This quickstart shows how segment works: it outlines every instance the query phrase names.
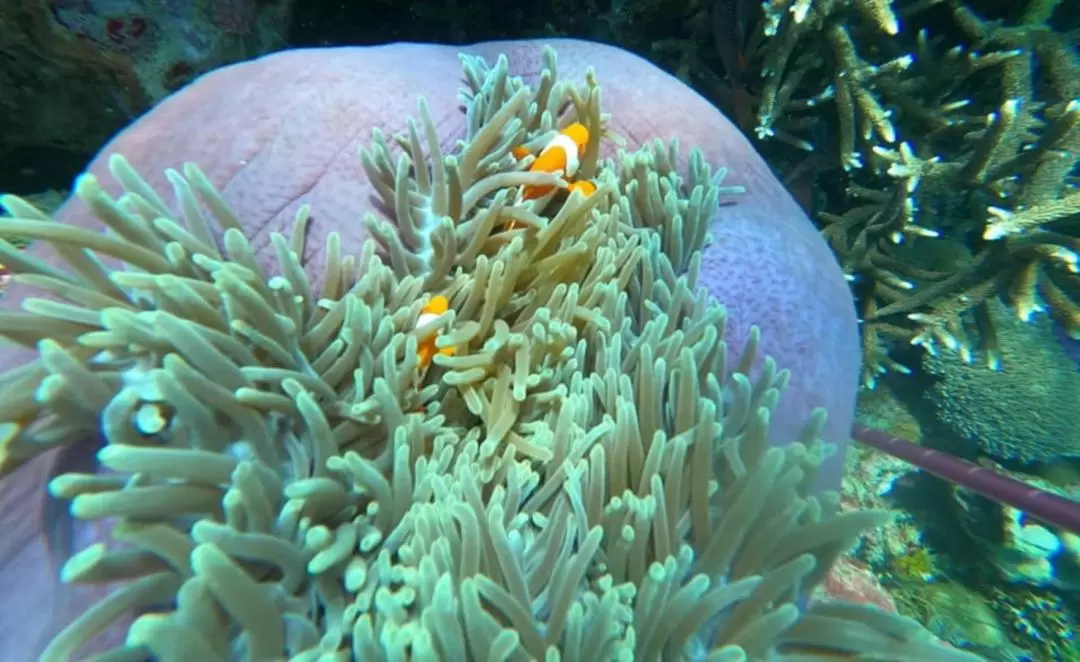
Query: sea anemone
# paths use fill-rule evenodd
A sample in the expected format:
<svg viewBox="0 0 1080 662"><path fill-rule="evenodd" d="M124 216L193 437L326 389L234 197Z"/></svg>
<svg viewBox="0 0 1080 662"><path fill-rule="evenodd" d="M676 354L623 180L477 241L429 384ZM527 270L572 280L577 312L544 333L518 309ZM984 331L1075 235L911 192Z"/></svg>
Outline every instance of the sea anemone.
<svg viewBox="0 0 1080 662"><path fill-rule="evenodd" d="M691 152L688 173L677 173L678 145L657 142L609 161L597 159L606 124L596 81L559 82L550 50L536 90L507 74L507 64L463 57L468 138L445 154L424 103L397 145L377 132L360 157L386 212L365 217L368 237L357 256L345 255L338 235L329 235L318 294L302 263L309 209L299 212L291 237L270 236L278 264L260 265L233 212L196 166L169 173L176 202L170 206L117 154L109 166L126 193L112 200L89 174L79 180L75 193L108 228L104 234L58 224L18 197L4 196L0 235L52 243L73 271L64 272L0 243L0 263L47 296L24 299L22 312L0 312L0 335L38 351L38 360L0 376L0 467L8 472L39 452L104 432L100 472L60 474L48 486L78 520L99 520L110 535L73 554L60 571L64 583L121 584L45 644L41 660L70 660L109 627L126 626L126 638L108 660L350 659L799 660L858 658L931 661L975 659L942 646L915 622L867 606L809 602L809 593L863 528L883 522L883 512L836 513L837 495L809 492L815 471L830 449L818 439L825 412L810 417L802 437L777 448L768 442L770 417L789 376L771 361L752 379L758 333L743 347L729 348L724 339L725 309L696 283L706 229L721 196L723 175ZM535 173L511 154L517 146L537 146L571 121L583 123L591 133L578 176L594 180L596 192L567 194L559 173ZM422 309L434 295L449 299L448 312L417 326ZM433 337L441 349L428 368L418 361L418 346ZM541 199L522 201L521 186L556 187Z"/></svg>

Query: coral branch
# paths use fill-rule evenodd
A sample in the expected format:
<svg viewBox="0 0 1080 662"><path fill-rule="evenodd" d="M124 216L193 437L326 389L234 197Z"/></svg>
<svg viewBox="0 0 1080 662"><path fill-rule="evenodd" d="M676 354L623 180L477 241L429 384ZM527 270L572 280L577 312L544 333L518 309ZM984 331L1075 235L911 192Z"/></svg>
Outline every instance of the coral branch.
<svg viewBox="0 0 1080 662"><path fill-rule="evenodd" d="M1080 192L1074 172L1080 160L1080 64L1072 37L1048 23L1051 3L1033 2L1017 23L984 17L962 0L768 0L763 7L768 48L763 56L757 138L808 146L831 156L817 170L821 192L815 216L853 285L863 326L865 387L872 388L884 372L912 372L899 348L914 345L1001 370L996 308L1025 320L1044 310L1073 337L1080 337Z"/></svg>

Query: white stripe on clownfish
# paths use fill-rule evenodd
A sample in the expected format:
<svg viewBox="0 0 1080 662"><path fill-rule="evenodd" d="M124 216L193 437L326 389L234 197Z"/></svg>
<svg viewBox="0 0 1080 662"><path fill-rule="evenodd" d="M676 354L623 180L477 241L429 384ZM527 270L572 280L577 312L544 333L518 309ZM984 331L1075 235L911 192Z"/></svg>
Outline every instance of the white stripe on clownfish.
<svg viewBox="0 0 1080 662"><path fill-rule="evenodd" d="M575 176L580 166L580 156L578 146L571 137L564 133L560 133L551 140L541 151L537 160L538 161L553 149L561 149L563 153L563 158L565 165L563 168L563 176L568 179Z"/></svg>
<svg viewBox="0 0 1080 662"><path fill-rule="evenodd" d="M562 173L562 177L569 183L577 174L581 164L581 160L589 140L589 130L582 123L574 123L564 128L545 145L528 168L530 172ZM523 200L537 199L553 191L555 186L524 186L521 190L521 196ZM522 148L515 148L512 153L520 159L529 153Z"/></svg>

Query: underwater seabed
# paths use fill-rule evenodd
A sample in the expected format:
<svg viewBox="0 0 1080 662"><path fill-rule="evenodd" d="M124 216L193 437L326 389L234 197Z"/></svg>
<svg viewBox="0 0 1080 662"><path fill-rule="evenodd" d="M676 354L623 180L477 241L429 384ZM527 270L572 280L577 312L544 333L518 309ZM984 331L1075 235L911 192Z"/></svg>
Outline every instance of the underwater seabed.
<svg viewBox="0 0 1080 662"><path fill-rule="evenodd" d="M993 661L1080 660L1080 645L1075 634L1080 612L1080 573L1076 572L1077 549L1067 541L1047 545L1041 538L1051 534L1018 511L996 504L921 472L905 462L860 445L850 447L842 497L846 508L884 508L896 510L897 518L887 526L865 533L847 559L866 574L857 586L878 605L891 604L899 613L915 618L942 639ZM919 377L901 375L883 380L876 389L862 392L857 415L861 422L900 437L962 454L979 463L971 446L936 419ZM1080 462L1066 460L1030 469L1033 473L1010 472L1013 476L1068 497L1080 498Z"/></svg>

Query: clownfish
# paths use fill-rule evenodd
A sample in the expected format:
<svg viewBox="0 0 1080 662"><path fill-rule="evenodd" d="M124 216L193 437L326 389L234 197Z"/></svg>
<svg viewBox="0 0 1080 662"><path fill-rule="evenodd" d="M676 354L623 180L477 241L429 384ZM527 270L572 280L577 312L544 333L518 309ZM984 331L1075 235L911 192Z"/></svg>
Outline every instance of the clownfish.
<svg viewBox="0 0 1080 662"><path fill-rule="evenodd" d="M424 339L420 340L418 348L418 362L421 370L426 370L431 363L436 353L451 357L455 353L453 347L436 348L435 342L439 333ZM449 310L449 300L445 296L437 295L432 297L422 309L414 328L418 328L435 320Z"/></svg>
<svg viewBox="0 0 1080 662"><path fill-rule="evenodd" d="M587 180L573 181L580 166L580 162L589 140L589 131L582 123L574 123L561 130L540 152L529 168L529 172L544 172L553 173L561 171L569 184L569 193L579 190L586 195L591 195L596 189L596 185ZM555 188L551 186L525 186L522 190L522 200L537 199L551 192ZM512 150L512 154L519 160L529 155L529 151L520 145Z"/></svg>

